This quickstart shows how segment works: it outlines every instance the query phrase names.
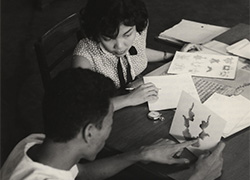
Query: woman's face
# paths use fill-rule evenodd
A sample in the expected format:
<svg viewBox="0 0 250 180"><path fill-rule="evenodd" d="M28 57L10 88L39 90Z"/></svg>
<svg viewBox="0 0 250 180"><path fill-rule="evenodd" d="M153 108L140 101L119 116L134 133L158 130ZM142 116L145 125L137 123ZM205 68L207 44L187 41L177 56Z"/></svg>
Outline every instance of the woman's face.
<svg viewBox="0 0 250 180"><path fill-rule="evenodd" d="M115 39L111 39L111 38L105 36L101 36L100 39L102 47L109 52L113 54L118 57L124 56L130 48L132 45L135 39L136 35L136 26L126 26L122 24L121 24L119 28L119 33Z"/></svg>

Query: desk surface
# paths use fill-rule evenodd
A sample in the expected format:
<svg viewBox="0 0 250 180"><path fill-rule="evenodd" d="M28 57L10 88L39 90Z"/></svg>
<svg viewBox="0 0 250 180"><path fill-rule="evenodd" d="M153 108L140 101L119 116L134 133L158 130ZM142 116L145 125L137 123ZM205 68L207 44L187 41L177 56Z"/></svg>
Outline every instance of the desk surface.
<svg viewBox="0 0 250 180"><path fill-rule="evenodd" d="M114 119L113 128L109 138L107 141L107 146L113 148L122 152L125 152L139 147L145 145L150 144L160 138L173 138L169 135L169 131L171 124L175 111L173 110L169 110L161 111L166 120L162 122L155 123L151 121L147 118L148 108L147 104L143 104L136 107L130 107L117 111L114 115ZM228 138L223 140L226 144L223 155L224 159L223 176L222 174L221 180L233 180L238 179L245 180L249 179L249 142L250 132L249 128L248 128ZM169 176L175 179L183 179L180 177L186 177L192 172L189 170L182 170L188 167L182 166L171 166L158 164L154 163L151 163L146 165L140 164L143 168L161 177L167 177ZM192 161L196 159L192 154L187 151L186 150L183 156L187 157L192 160Z"/></svg>
<svg viewBox="0 0 250 180"><path fill-rule="evenodd" d="M106 143L107 146L113 149L123 152L127 151L132 150L141 146L150 144L160 138L166 138L173 139L171 135L169 135L169 131L171 124L175 111L173 110L167 110L161 111L165 119L165 121L155 123L151 121L147 118L148 111L148 107L146 103L135 107L128 107L118 111L114 115L114 119L113 128L109 138ZM223 140L227 144L223 152L224 161L223 170L223 175L219 178L222 180L233 180L237 179L244 180L248 180L250 176L249 171L250 150L249 152L250 143L249 139L250 135L250 128L247 128ZM190 168L185 165L166 165L154 163L145 164L139 163L138 165L159 177L168 179L166 178L170 177L176 179L186 179L192 172L191 168ZM189 158L193 163L197 158L187 150L185 150L182 156Z"/></svg>

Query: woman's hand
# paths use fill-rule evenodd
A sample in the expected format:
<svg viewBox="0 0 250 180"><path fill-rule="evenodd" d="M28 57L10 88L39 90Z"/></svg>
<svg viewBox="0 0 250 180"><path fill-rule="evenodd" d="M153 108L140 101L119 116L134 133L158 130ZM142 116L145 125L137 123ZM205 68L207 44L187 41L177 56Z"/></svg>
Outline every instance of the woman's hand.
<svg viewBox="0 0 250 180"><path fill-rule="evenodd" d="M154 84L150 83L146 83L141 85L137 88L132 91L128 94L128 99L130 102L132 106L138 105L148 101L153 101L158 99L158 89Z"/></svg>
<svg viewBox="0 0 250 180"><path fill-rule="evenodd" d="M202 49L200 45L196 44L188 43L190 44L186 44L182 47L181 52L190 52L197 51L201 51Z"/></svg>

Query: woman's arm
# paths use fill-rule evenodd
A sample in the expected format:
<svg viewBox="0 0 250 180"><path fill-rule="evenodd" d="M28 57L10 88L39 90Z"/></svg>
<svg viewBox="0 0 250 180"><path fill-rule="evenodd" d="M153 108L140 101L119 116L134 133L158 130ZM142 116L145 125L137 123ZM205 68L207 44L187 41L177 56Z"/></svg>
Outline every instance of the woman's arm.
<svg viewBox="0 0 250 180"><path fill-rule="evenodd" d="M148 62L156 62L168 59L172 57L173 55L173 53L166 52L155 50L148 48L146 48L146 53L148 60Z"/></svg>
<svg viewBox="0 0 250 180"><path fill-rule="evenodd" d="M111 99L114 106L114 111L121 109L125 107L131 106L135 106L146 102L149 101L157 100L158 98L158 89L154 84L150 83L145 83L147 84L143 84L136 88L132 91L129 93L125 95L117 96Z"/></svg>
<svg viewBox="0 0 250 180"><path fill-rule="evenodd" d="M84 69L92 69L90 62L87 60L89 59L87 59L82 56L74 55L73 57L73 61L72 66L75 68L80 67Z"/></svg>
<svg viewBox="0 0 250 180"><path fill-rule="evenodd" d="M112 100L114 107L114 109L115 111L121 109L125 107L131 106L135 106L146 102L151 100L155 100L159 97L157 97L158 93L158 89L151 83L146 83L148 84L139 85L141 86L135 88L134 90L129 93L128 94L114 97ZM73 55L73 67L79 67L87 69L92 69L90 62L85 58L84 57L75 55L74 57Z"/></svg>

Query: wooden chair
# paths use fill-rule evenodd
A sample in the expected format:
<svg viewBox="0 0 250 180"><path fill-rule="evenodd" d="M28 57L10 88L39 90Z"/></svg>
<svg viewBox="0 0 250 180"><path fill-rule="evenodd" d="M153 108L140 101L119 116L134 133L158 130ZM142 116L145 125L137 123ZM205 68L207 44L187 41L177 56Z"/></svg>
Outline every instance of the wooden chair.
<svg viewBox="0 0 250 180"><path fill-rule="evenodd" d="M74 49L81 37L80 28L79 18L77 13L71 15L54 26L35 42L35 49L37 57L39 67L41 75L44 88L46 89L51 80L58 72L71 66L72 57Z"/></svg>

